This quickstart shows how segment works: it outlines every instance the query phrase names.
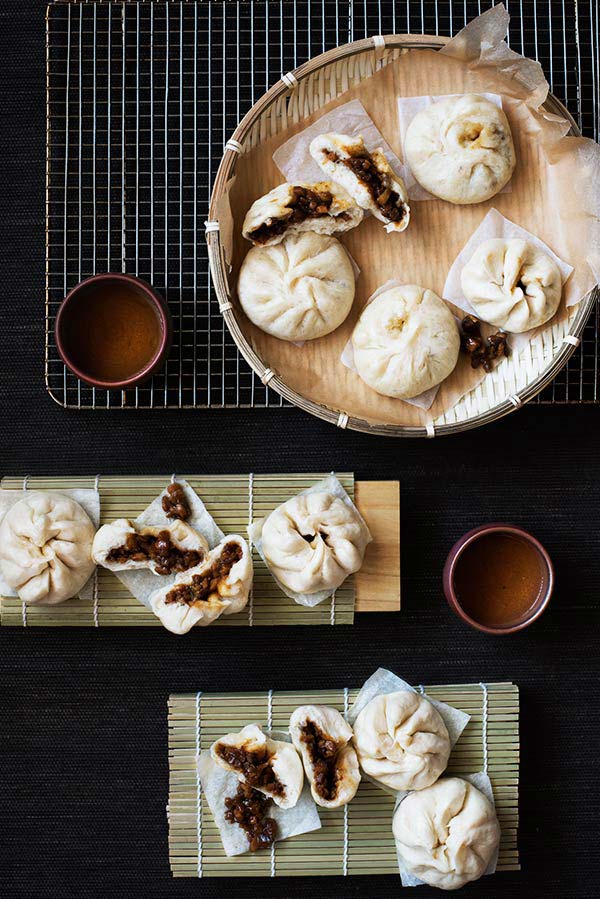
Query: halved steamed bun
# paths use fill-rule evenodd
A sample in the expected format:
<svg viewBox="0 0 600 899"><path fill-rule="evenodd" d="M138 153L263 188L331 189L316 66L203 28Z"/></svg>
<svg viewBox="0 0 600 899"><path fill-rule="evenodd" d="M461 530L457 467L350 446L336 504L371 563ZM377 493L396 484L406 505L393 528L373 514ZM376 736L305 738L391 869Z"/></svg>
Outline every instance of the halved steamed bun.
<svg viewBox="0 0 600 899"><path fill-rule="evenodd" d="M409 124L404 141L405 159L418 183L433 195L455 204L475 204L489 199L499 192L511 178L516 162L515 150L508 120L501 109L485 97L475 94L450 96L432 104L417 114Z"/></svg>
<svg viewBox="0 0 600 899"><path fill-rule="evenodd" d="M379 394L401 399L412 398L435 386L445 379L455 369L460 349L460 338L456 321L446 304L432 291L416 285L391 286L365 306L352 334L355 367L361 379Z"/></svg>
<svg viewBox="0 0 600 899"><path fill-rule="evenodd" d="M297 495L274 510L265 520L262 530L262 548L267 565L277 579L288 589L299 594L313 594L323 590L336 590L349 575L358 571L362 565L366 547L372 538L366 525L356 510L334 494L326 492L311 492Z"/></svg>
<svg viewBox="0 0 600 899"><path fill-rule="evenodd" d="M319 338L333 331L345 320L352 306L355 290L355 278L350 257L340 242L334 238L309 231L301 234L291 234L276 246L253 247L246 256L240 270L238 282L238 297L245 314L260 329L278 338L290 341L301 341Z"/></svg>
<svg viewBox="0 0 600 899"><path fill-rule="evenodd" d="M58 604L76 595L89 579L94 569L94 562L91 554L95 528L85 510L74 500L59 493L30 491L7 511L0 525L0 566L6 582L15 590L22 601L32 604Z"/></svg>
<svg viewBox="0 0 600 899"><path fill-rule="evenodd" d="M482 242L461 272L461 283L464 295L481 320L513 333L521 333L543 324L554 316L560 304L562 293L562 282L561 273L553 258L529 240L496 238Z"/></svg>
<svg viewBox="0 0 600 899"><path fill-rule="evenodd" d="M446 890L454 890L481 877L490 865L498 848L500 837L500 828L494 808L484 794L462 778L451 777L441 779L431 786L410 794L400 802L394 814L393 832L399 856L405 870L431 886Z"/></svg>
<svg viewBox="0 0 600 899"><path fill-rule="evenodd" d="M239 781L248 784L274 801L276 805L284 809L295 807L302 791L304 775L301 759L292 744L268 738L258 724L249 724L238 733L225 734L210 747L211 757L220 767L237 775Z"/></svg>
<svg viewBox="0 0 600 899"><path fill-rule="evenodd" d="M371 212L376 218L385 223L387 231L403 231L409 225L410 211L406 189L402 178L393 171L382 149L368 151L361 136L354 137L344 134L330 133L317 136L311 143L310 152L313 158L328 176L342 185L362 208Z"/></svg>
<svg viewBox="0 0 600 899"><path fill-rule="evenodd" d="M416 693L408 690L379 695L371 700L359 714L354 723L354 743L361 766L364 772L393 791L420 790L435 782L447 767L451 749L451 742L445 723L437 710L428 700Z"/></svg>
<svg viewBox="0 0 600 899"><path fill-rule="evenodd" d="M158 589L150 598L151 609L167 629L176 634L187 633L194 625L207 626L222 615L230 615L241 611L247 604L253 578L253 569L251 555L246 541L238 535L229 535L210 551L200 564L177 575L173 584Z"/></svg>
<svg viewBox="0 0 600 899"><path fill-rule="evenodd" d="M243 225L243 236L258 246L271 246L279 243L289 234L310 231L327 235L352 229L362 221L363 211L339 184L327 181L314 183L297 182L281 184L254 202L246 215Z"/></svg>
<svg viewBox="0 0 600 899"><path fill-rule="evenodd" d="M92 555L95 562L112 571L147 569L158 575L165 575L188 570L201 562L208 551L208 544L204 537L185 522L178 520L167 525L155 526L141 526L127 519L118 519L110 523L102 526L95 535L92 550Z"/></svg>
<svg viewBox="0 0 600 899"><path fill-rule="evenodd" d="M313 798L318 805L327 808L337 808L349 803L356 793L361 779L356 751L351 742L353 731L338 711L330 707L321 705L306 705L296 708L290 719L290 731L293 743L302 758L306 775L309 781Z"/></svg>

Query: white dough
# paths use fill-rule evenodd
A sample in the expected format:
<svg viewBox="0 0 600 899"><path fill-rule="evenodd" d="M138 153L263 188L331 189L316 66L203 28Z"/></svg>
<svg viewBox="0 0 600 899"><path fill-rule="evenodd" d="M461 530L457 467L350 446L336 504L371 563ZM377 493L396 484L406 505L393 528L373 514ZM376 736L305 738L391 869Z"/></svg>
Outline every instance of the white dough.
<svg viewBox="0 0 600 899"><path fill-rule="evenodd" d="M327 808L338 808L350 802L356 794L361 778L357 755L351 741L353 734L352 729L336 709L322 705L303 705L294 710L290 719L290 732L293 743L302 758L305 772L310 785L313 798L318 805ZM305 739L303 739L304 729L307 725L316 728L315 735L335 745L335 748L330 747L333 759L334 779L329 796L323 796L316 785L313 757Z"/></svg>
<svg viewBox="0 0 600 899"><path fill-rule="evenodd" d="M92 554L95 562L112 571L116 571L140 569L148 569L157 574L155 561L150 559L136 560L130 559L124 562L109 561L108 557L111 551L125 545L129 534L139 534L143 536L156 536L162 532L167 531L174 546L179 549L189 551L196 551L204 555L209 549L206 539L199 533L183 521L178 520L168 524L153 526L142 526L127 519L117 519L109 524L103 525L97 532L93 543Z"/></svg>
<svg viewBox="0 0 600 899"><path fill-rule="evenodd" d="M464 295L475 311L476 315L484 321L512 333L522 333L545 323L555 315L560 303L562 292L561 272L552 257L529 240L494 238L481 243L461 273L461 284Z"/></svg>
<svg viewBox="0 0 600 899"><path fill-rule="evenodd" d="M90 578L94 565L91 553L95 527L85 510L74 500L59 493L31 491L9 509L0 524L0 566L5 580L24 602L32 604L58 604L76 595Z"/></svg>
<svg viewBox="0 0 600 899"><path fill-rule="evenodd" d="M222 614L230 615L241 611L247 604L253 578L253 569L251 556L246 541L238 535L228 535L210 552L201 564L177 575L173 583L159 589L150 598L150 605L153 612L161 621L165 628L176 634L185 634L194 626L208 626ZM242 551L242 557L233 564L228 574L220 579L205 599L189 603L181 601L169 601L169 595L174 587L192 584L195 578L200 578L212 569L219 560L225 548L232 543L238 545Z"/></svg>
<svg viewBox="0 0 600 899"><path fill-rule="evenodd" d="M251 785L260 792L268 796L281 808L291 808L296 805L301 795L304 777L302 763L292 743L271 739L265 735L261 727L256 724L249 724L238 733L226 734L212 745L210 750L212 759L223 769L235 773L240 782L248 782L238 768L224 760L219 753L219 746L234 747L250 753L257 753L266 760L276 779L283 787L283 793L278 793L267 787L252 783Z"/></svg>
<svg viewBox="0 0 600 899"><path fill-rule="evenodd" d="M310 144L311 156L328 176L342 185L362 208L369 211L379 220L387 224L386 230L400 232L406 229L410 220L410 209L408 203L408 195L402 178L393 171L382 149L368 151L361 136L354 137L346 134L329 133L317 136ZM377 173L381 189L380 193L393 191L397 196L395 206L399 211L399 220L392 220L376 201L365 179L348 165L348 161L356 157L367 159Z"/></svg>
<svg viewBox="0 0 600 899"><path fill-rule="evenodd" d="M402 285L383 292L364 308L352 334L355 367L360 377L374 390L383 395L401 399L412 398L437 385L453 371L457 363L460 347L460 338L457 325L447 305L432 291L416 285Z"/></svg>
<svg viewBox="0 0 600 899"><path fill-rule="evenodd" d="M493 806L483 793L462 778L453 777L441 779L430 787L410 794L400 802L394 814L393 831L398 853L405 870L431 886L446 890L453 890L481 877L489 866L499 845L500 827Z"/></svg>
<svg viewBox="0 0 600 899"><path fill-rule="evenodd" d="M289 236L276 246L252 248L246 256L240 270L238 282L238 295L242 308L250 320L263 331L278 338L290 341L301 341L319 338L335 330L346 318L352 306L355 290L355 278L350 257L340 242L334 238L310 232Z"/></svg>
<svg viewBox="0 0 600 899"><path fill-rule="evenodd" d="M513 140L507 118L502 110L488 99L475 93L440 100L418 113L409 124L404 141L405 159L418 183L433 195L455 204L475 204L489 199L499 192L511 178L516 162Z"/></svg>
<svg viewBox="0 0 600 899"><path fill-rule="evenodd" d="M399 691L392 693L379 695L372 699L359 714L354 723L354 741L360 764L365 773L394 791L411 790L420 790L435 782L447 767L451 746L449 734L441 715L427 699L411 691Z"/></svg>
<svg viewBox="0 0 600 899"><path fill-rule="evenodd" d="M335 590L351 575L360 569L371 536L366 525L354 507L333 494L324 492L298 494L274 510L264 522L262 532L262 548L267 565L277 579L288 589L299 594L313 594L323 590Z"/></svg>
<svg viewBox="0 0 600 899"><path fill-rule="evenodd" d="M357 226L363 220L363 211L340 185L330 182L309 183L305 182L282 183L253 203L245 217L243 225L243 236L257 245L268 246L279 244L286 235L310 231L326 235L349 230ZM331 203L327 212L304 218L299 213L297 221L290 221L294 216L294 196L295 188L304 188ZM268 227L278 222L286 222L285 228L268 239L261 239L259 229L264 226Z"/></svg>

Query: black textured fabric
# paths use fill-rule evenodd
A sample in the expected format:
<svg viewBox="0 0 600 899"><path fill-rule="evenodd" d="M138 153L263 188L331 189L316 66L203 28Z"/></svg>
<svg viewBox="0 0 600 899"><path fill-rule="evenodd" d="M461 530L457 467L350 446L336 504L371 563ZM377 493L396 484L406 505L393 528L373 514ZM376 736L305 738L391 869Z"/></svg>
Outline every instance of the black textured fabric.
<svg viewBox="0 0 600 899"><path fill-rule="evenodd" d="M403 611L396 615L359 615L354 628L207 629L177 638L161 630L6 629L0 635L0 896L51 899L58 897L243 897L388 896L401 890L398 877L233 881L173 881L168 871L165 805L167 794L166 698L171 691L318 688L360 683L380 664L415 682L515 681L521 687L521 872L496 875L468 888L472 897L589 897L598 895L596 855L600 837L597 759L600 734L597 589L600 462L597 455L598 407L530 407L481 431L439 441L391 441L344 433L293 410L162 413L66 413L51 403L43 389L44 3L30 0L0 3L2 178L0 236L3 311L0 332L0 468L3 473L148 473L352 469L361 478L400 478L402 486ZM506 638L489 638L464 627L447 608L441 590L441 570L448 548L463 531L486 520L509 520L529 527L548 547L558 571L556 594L547 614L526 632ZM418 898L437 894L421 887Z"/></svg>

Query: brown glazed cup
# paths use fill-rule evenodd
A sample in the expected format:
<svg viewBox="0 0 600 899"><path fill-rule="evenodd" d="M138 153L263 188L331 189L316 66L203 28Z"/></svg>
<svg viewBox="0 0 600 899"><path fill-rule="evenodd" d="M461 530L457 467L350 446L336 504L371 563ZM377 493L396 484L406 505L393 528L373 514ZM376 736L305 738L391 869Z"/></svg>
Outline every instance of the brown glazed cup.
<svg viewBox="0 0 600 899"><path fill-rule="evenodd" d="M474 628L489 634L504 635L520 631L540 617L550 601L554 584L554 569L548 553L539 541L529 533L520 527L503 523L492 523L477 527L463 535L453 546L447 558L443 572L443 588L448 604L457 616ZM470 616L462 607L455 591L455 573L457 564L465 549L481 537L493 533L509 534L527 541L536 551L541 564L542 575L538 598L520 620L503 626L491 626L483 624Z"/></svg>
<svg viewBox="0 0 600 899"><path fill-rule="evenodd" d="M78 378L94 387L109 389L124 389L134 387L149 379L163 364L170 349L172 338L172 321L168 307L164 299L148 284L139 278L123 273L101 273L90 277L73 287L62 302L57 313L55 328L55 338L58 351L64 363ZM154 309L160 325L160 337L158 347L143 368L127 379L111 381L101 380L87 373L75 363L70 353L67 337L67 325L70 316L78 303L84 302L87 294L101 283L109 288L111 283L128 286L144 296Z"/></svg>

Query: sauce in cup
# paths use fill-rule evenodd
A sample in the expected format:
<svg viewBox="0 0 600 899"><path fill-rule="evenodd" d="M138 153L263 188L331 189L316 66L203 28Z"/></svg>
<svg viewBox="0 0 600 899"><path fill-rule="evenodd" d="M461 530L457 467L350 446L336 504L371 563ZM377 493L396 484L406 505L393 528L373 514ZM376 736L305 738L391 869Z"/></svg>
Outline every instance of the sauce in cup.
<svg viewBox="0 0 600 899"><path fill-rule="evenodd" d="M524 530L508 525L488 525L467 533L452 549L444 570L444 590L451 608L472 626L490 633L509 633L523 628L540 615L549 600L553 583L552 565L546 552L538 541Z"/></svg>

